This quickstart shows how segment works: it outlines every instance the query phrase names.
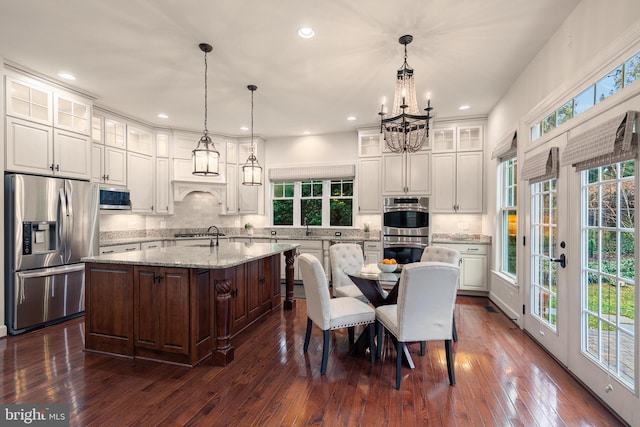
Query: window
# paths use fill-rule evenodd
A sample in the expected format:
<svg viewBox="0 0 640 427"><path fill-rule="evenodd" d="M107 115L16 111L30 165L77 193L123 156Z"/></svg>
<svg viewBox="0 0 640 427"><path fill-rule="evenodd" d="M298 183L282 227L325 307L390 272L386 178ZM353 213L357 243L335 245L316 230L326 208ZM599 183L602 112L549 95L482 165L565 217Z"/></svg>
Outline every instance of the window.
<svg viewBox="0 0 640 427"><path fill-rule="evenodd" d="M583 256L581 262L581 327L582 333L581 350L595 362L630 388L634 389L636 345L634 322L635 308L635 201L635 160L590 169L582 172L582 220L581 243Z"/></svg>
<svg viewBox="0 0 640 427"><path fill-rule="evenodd" d="M501 204L500 208L501 226L500 238L501 244L501 253L499 270L503 273L513 277L515 280L517 260L516 256L517 238L517 158L511 158L500 163L501 181Z"/></svg>
<svg viewBox="0 0 640 427"><path fill-rule="evenodd" d="M353 179L340 179L326 180L313 179L300 181L272 182L272 217L274 226L302 226L347 227L353 225Z"/></svg>
<svg viewBox="0 0 640 427"><path fill-rule="evenodd" d="M278 182L273 184L273 212L272 210L273 225L293 225L294 194L294 182Z"/></svg>

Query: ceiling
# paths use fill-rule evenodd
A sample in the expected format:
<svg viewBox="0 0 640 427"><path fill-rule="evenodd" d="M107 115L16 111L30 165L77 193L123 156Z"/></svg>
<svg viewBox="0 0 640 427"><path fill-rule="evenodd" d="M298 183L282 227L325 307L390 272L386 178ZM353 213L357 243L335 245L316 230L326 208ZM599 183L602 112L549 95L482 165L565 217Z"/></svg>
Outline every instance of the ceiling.
<svg viewBox="0 0 640 427"><path fill-rule="evenodd" d="M403 49L397 39L405 33L415 36L408 48L408 63L415 71L418 100L423 100L429 91L437 118L486 115L580 1L578 0L394 0L341 0L323 1L301 0L226 0L206 1L184 0L22 0L0 2L0 58L60 81L56 74L64 70L77 76L71 85L96 97L95 104L158 126L202 131L204 119L204 55L197 46L203 41L214 46L208 57L208 128L210 132L238 136L250 133L239 128L250 125L251 99L247 84L255 84L254 132L267 138L348 131L376 123L382 97L386 96L388 108L392 102L395 74L403 61ZM296 30L305 24L314 27L315 38L301 39ZM457 109L463 103L472 107L463 113ZM158 119L157 113L166 113L169 119ZM356 121L346 121L347 116L356 116Z"/></svg>

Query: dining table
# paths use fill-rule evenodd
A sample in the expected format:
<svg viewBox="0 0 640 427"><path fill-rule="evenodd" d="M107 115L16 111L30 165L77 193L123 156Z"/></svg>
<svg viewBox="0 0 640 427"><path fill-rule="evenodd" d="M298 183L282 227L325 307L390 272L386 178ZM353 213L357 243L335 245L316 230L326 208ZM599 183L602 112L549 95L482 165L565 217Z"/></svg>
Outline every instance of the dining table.
<svg viewBox="0 0 640 427"><path fill-rule="evenodd" d="M384 305L397 304L399 283L401 272L401 265L395 272L383 272L379 270L376 264L370 264L361 266L351 266L347 267L343 270L374 307L378 307ZM358 338L353 349L358 352L364 352L369 344L368 328L365 328L363 332ZM406 345L404 347L404 353L407 364L411 369L416 368ZM395 344L395 338L392 334L391 337Z"/></svg>

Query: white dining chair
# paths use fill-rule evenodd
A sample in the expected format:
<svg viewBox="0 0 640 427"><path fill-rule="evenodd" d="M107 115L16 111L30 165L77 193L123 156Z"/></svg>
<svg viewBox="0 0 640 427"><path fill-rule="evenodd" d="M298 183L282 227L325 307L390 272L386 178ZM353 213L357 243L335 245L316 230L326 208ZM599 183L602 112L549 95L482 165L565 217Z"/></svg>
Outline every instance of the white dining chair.
<svg viewBox="0 0 640 427"><path fill-rule="evenodd" d="M366 303L367 299L344 271L348 267L361 268L364 264L364 259L362 247L358 244L352 243L340 243L329 246L329 252L331 271L331 281L334 297L351 297L356 298Z"/></svg>
<svg viewBox="0 0 640 427"><path fill-rule="evenodd" d="M371 363L375 362L376 355L374 342L375 330L375 311L367 304L352 297L331 298L324 270L320 262L315 256L308 254L301 254L298 258L298 264L302 277L305 294L307 310L307 325L303 350L306 354L309 345L313 322L323 331L323 344L321 374L326 374L329 346L329 334L332 329L349 328L349 340L352 344L354 340L354 326L368 325L370 356Z"/></svg>
<svg viewBox="0 0 640 427"><path fill-rule="evenodd" d="M434 246L429 246L424 249L420 262L443 262L452 264L456 266L460 267L461 263L461 254L456 250L450 248ZM457 343L458 338L455 320L455 314L453 320L452 332L453 334L453 341ZM424 342L421 345L421 355L424 355Z"/></svg>
<svg viewBox="0 0 640 427"><path fill-rule="evenodd" d="M455 384L454 364L452 350L452 321L460 268L447 263L437 262L418 262L404 266L400 278L397 304L378 306L375 311L378 322L378 343L382 342L384 329L397 339L396 350L396 389L400 389L401 381L401 372L403 356L407 343L421 341L444 340L447 365L450 386ZM378 358L382 357L382 346L378 346Z"/></svg>

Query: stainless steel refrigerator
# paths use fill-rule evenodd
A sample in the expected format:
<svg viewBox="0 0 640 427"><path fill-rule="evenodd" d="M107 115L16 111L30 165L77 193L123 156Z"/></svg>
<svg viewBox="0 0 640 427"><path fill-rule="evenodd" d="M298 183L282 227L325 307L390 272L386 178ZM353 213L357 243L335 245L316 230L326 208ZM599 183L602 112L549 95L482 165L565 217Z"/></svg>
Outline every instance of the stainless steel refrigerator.
<svg viewBox="0 0 640 427"><path fill-rule="evenodd" d="M99 238L98 188L96 184L84 181L18 174L5 174L5 287L6 323L10 334L18 334L39 327L80 315L84 312L84 264L80 261L82 257L98 254Z"/></svg>

